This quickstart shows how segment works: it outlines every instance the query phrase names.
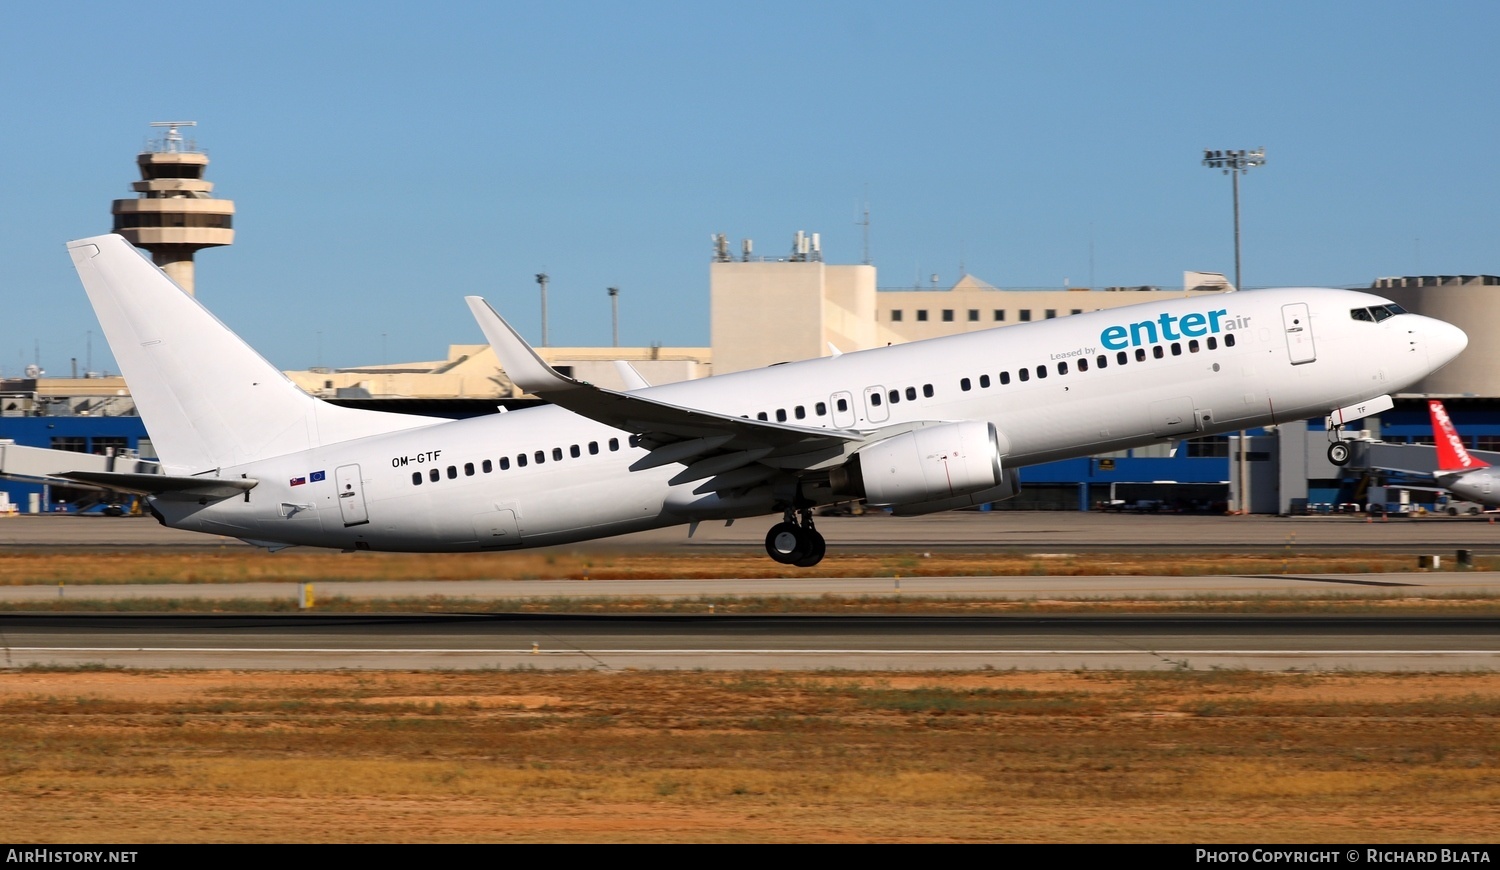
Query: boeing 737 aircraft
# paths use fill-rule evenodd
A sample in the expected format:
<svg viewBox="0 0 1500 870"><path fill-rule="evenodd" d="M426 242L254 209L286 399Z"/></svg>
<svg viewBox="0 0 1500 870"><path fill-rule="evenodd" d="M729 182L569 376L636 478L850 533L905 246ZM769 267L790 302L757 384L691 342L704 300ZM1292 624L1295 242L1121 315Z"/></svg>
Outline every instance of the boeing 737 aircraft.
<svg viewBox="0 0 1500 870"><path fill-rule="evenodd" d="M1493 507L1500 504L1500 469L1470 455L1440 400L1429 400L1429 410L1432 422L1439 469L1432 473L1437 484L1462 499Z"/></svg>
<svg viewBox="0 0 1500 870"><path fill-rule="evenodd" d="M1390 406L1390 395L1448 363L1468 344L1464 332L1364 292L1324 289L1259 290L1153 303L880 348L668 385L612 392L568 377L549 367L481 297L468 297L469 306L512 381L552 405L458 421L347 409L319 401L301 390L115 234L73 241L69 251L161 459L163 476L81 471L70 479L146 493L157 519L170 527L227 535L272 548L297 545L380 551L473 551L553 545L672 525L780 514L765 543L777 562L811 567L826 551L811 515L816 506L857 499L910 516L1006 499L1018 491L1018 467L1330 413L1331 459L1348 461L1341 425Z"/></svg>

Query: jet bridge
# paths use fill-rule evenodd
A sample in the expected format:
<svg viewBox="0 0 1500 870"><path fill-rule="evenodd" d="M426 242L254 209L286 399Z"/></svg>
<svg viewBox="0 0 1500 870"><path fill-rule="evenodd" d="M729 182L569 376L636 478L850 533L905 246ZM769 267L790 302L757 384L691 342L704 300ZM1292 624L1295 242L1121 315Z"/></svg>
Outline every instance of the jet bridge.
<svg viewBox="0 0 1500 870"><path fill-rule="evenodd" d="M148 474L161 474L158 462L140 459L132 450L103 455L34 447L19 445L8 439L0 439L0 478L35 484L85 491L87 495L71 504L74 510L85 510L105 501L113 501L110 490L103 487L95 487L62 478L62 474L76 472L118 472Z"/></svg>

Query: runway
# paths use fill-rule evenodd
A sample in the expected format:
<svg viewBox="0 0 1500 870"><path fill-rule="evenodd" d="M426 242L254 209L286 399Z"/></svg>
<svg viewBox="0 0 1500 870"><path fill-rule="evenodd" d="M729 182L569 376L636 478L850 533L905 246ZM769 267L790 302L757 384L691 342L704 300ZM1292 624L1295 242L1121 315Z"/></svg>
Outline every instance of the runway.
<svg viewBox="0 0 1500 870"><path fill-rule="evenodd" d="M841 550L921 553L933 549L1052 553L1148 550L1158 552L1360 551L1440 553L1450 557L1456 548L1471 549L1476 555L1500 553L1500 523L1491 522L1492 517L1401 517L1380 521L1357 516L1305 517L1111 514L1075 512L967 511L908 518L880 515L818 518L817 525L829 542L829 558L836 559ZM58 515L0 517L0 549L19 552L63 546L102 549L170 548L191 549L249 546L234 539L164 528L150 518L113 518ZM761 550L764 536L775 518L764 517L734 522L733 526L703 522L690 537L687 525L560 547L569 551L654 550Z"/></svg>
<svg viewBox="0 0 1500 870"><path fill-rule="evenodd" d="M147 668L354 669L598 668L807 670L1058 669L1464 670L1500 667L1500 621L1468 618L1205 616L906 617L738 616L721 611L700 616L416 615L355 616L312 613L276 616L0 613L4 665L98 665ZM1492 595L1500 581L1500 572L1415 572L1394 574L1165 576L886 577L659 580L585 580L314 582L316 597L444 599L508 602L547 598L628 598L731 601L745 596L1082 600L1146 598ZM1467 548L1477 556L1500 551L1500 530L1486 520L1404 519L1375 524L1347 518L1195 517L1046 513L970 512L911 519L878 516L819 520L835 560L840 548L921 553L938 548L1053 555L1102 550L1253 552L1322 549L1441 553ZM165 529L150 520L47 516L0 520L0 548L13 554L64 548L178 550L246 546L238 542ZM0 586L0 602L144 598L296 600L301 583ZM679 527L567 548L621 550L759 549L763 523L702 526L690 540Z"/></svg>
<svg viewBox="0 0 1500 870"><path fill-rule="evenodd" d="M954 617L440 615L89 615L0 614L4 666L48 665L218 669L555 669L862 670L1077 669L1168 670L1230 668L1277 671L1431 671L1486 670L1500 666L1500 617L1278 616L1014 616Z"/></svg>

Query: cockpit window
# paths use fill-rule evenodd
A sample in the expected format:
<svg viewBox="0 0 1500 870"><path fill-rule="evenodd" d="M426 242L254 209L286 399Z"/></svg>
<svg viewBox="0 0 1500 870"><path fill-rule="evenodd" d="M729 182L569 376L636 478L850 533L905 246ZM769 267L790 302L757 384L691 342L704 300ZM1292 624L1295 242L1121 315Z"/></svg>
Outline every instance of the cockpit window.
<svg viewBox="0 0 1500 870"><path fill-rule="evenodd" d="M1352 319L1365 322L1379 322L1395 315L1408 313L1405 308L1393 303L1373 306L1367 308L1358 308L1350 310Z"/></svg>

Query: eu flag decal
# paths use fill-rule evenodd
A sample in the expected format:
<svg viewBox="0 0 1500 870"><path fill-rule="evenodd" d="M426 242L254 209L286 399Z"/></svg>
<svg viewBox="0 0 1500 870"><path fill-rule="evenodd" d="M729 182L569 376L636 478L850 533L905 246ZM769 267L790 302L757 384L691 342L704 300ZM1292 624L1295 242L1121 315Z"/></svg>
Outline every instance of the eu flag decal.
<svg viewBox="0 0 1500 870"><path fill-rule="evenodd" d="M326 477L325 471L321 471L312 472L308 477L308 481L314 483L324 481Z"/></svg>

